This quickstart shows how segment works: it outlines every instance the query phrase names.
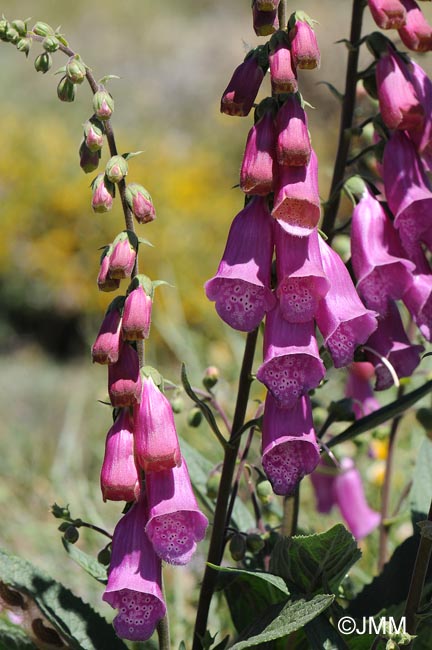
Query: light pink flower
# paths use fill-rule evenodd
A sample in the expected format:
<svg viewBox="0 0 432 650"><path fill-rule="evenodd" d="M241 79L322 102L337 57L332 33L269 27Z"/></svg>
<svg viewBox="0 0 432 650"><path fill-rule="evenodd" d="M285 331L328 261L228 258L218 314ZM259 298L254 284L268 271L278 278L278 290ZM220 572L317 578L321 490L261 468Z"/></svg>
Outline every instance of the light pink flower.
<svg viewBox="0 0 432 650"><path fill-rule="evenodd" d="M266 195L273 191L273 184L276 134L274 120L274 108L272 100L266 100L257 107L258 116L260 116L249 132L243 157L240 174L240 186L243 192L254 195Z"/></svg>
<svg viewBox="0 0 432 650"><path fill-rule="evenodd" d="M312 69L320 66L320 53L315 33L308 21L304 20L296 20L295 25L289 32L290 46L294 64L296 68L305 69Z"/></svg>
<svg viewBox="0 0 432 650"><path fill-rule="evenodd" d="M344 458L341 462L341 472L337 474L333 483L333 488L334 498L348 527L356 539L361 539L371 533L380 524L380 514L370 508L366 500L360 474L351 458Z"/></svg>
<svg viewBox="0 0 432 650"><path fill-rule="evenodd" d="M380 29L397 29L403 26L406 20L406 10L400 0L368 0L368 5L374 20Z"/></svg>
<svg viewBox="0 0 432 650"><path fill-rule="evenodd" d="M274 94L287 93L295 93L298 89L297 75L289 45L288 39L286 37L284 32L278 32L275 38L270 41L269 65L272 91Z"/></svg>
<svg viewBox="0 0 432 650"><path fill-rule="evenodd" d="M104 251L101 257L99 274L98 275L97 282L99 290L107 292L113 291L120 287L120 280L111 278L109 274L109 270L110 258L112 251L112 245L109 246L105 247Z"/></svg>
<svg viewBox="0 0 432 650"><path fill-rule="evenodd" d="M112 279L122 279L130 277L135 264L137 251L135 246L132 244L127 232L121 232L116 238L113 243L113 249L109 259L109 274Z"/></svg>
<svg viewBox="0 0 432 650"><path fill-rule="evenodd" d="M290 94L278 112L276 118L276 131L277 135L276 148L276 154L278 165L299 166L303 166L308 164L311 156L311 144L308 129L307 115L301 106L299 101L294 94Z"/></svg>
<svg viewBox="0 0 432 650"><path fill-rule="evenodd" d="M424 52L432 50L432 28L425 18L421 9L414 0L400 0L406 10L406 18L405 25L398 29L399 36L406 47L411 50L419 52Z"/></svg>
<svg viewBox="0 0 432 650"><path fill-rule="evenodd" d="M428 262L420 246L412 258L415 263L415 271L413 275L413 283L402 298L404 303L424 337L430 342L432 341L432 271Z"/></svg>
<svg viewBox="0 0 432 650"><path fill-rule="evenodd" d="M140 481L134 457L133 424L129 409L125 408L121 410L107 435L105 447L105 452L100 479L103 500L124 501L133 501L138 498L140 491Z"/></svg>
<svg viewBox="0 0 432 650"><path fill-rule="evenodd" d="M151 321L152 305L152 301L151 296L147 295L142 285L140 284L131 291L126 298L124 306L122 322L122 328L123 338L127 340L141 340L149 337Z"/></svg>
<svg viewBox="0 0 432 650"><path fill-rule="evenodd" d="M139 368L139 361L137 353L128 343L123 342L120 348L119 358L117 362L108 366L108 386L109 394L112 406L117 407L131 406L139 402L141 391L141 380Z"/></svg>
<svg viewBox="0 0 432 650"><path fill-rule="evenodd" d="M116 363L119 357L121 338L121 310L123 303L123 297L114 299L108 308L101 325L91 351L92 357L92 361L102 364L109 364Z"/></svg>

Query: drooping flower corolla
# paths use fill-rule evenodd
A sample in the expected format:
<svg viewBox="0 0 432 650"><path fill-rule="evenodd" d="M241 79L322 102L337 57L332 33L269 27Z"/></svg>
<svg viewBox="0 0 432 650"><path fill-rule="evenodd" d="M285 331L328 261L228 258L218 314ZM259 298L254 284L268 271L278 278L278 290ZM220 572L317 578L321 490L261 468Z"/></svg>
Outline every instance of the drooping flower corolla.
<svg viewBox="0 0 432 650"><path fill-rule="evenodd" d="M137 253L137 242L133 232L131 233L124 231L117 236L113 243L113 249L109 259L109 274L111 278L118 279L129 278L134 267Z"/></svg>
<svg viewBox="0 0 432 650"><path fill-rule="evenodd" d="M417 150L420 155L428 154L432 154L432 114L430 107L432 104L432 81L421 66L412 60L410 64L411 76L411 80L419 100L424 110L425 116L423 123L420 128L409 129L409 134L416 146Z"/></svg>
<svg viewBox="0 0 432 650"><path fill-rule="evenodd" d="M294 323L302 323L312 320L315 316L319 302L328 291L330 284L323 270L318 240L319 236L315 228L309 237L296 237L287 233L278 222L274 230L276 254L277 284L276 294L279 300L283 317L288 321Z"/></svg>
<svg viewBox="0 0 432 650"><path fill-rule="evenodd" d="M273 187L276 134L274 120L275 105L273 100L269 98L260 103L256 110L256 121L249 132L243 157L240 174L240 187L244 193L255 195L266 195L273 191Z"/></svg>
<svg viewBox="0 0 432 650"><path fill-rule="evenodd" d="M112 251L112 245L105 247L101 257L100 266L97 282L99 290L107 292L114 291L119 288L120 284L120 279L114 279L110 277L109 270L110 258Z"/></svg>
<svg viewBox="0 0 432 650"><path fill-rule="evenodd" d="M332 509L335 503L334 498L333 486L336 473L336 468L333 462L329 460L327 455L321 457L317 466L310 475L311 482L313 487L316 501L316 508L319 513L324 514L328 514Z"/></svg>
<svg viewBox="0 0 432 650"><path fill-rule="evenodd" d="M103 213L111 210L113 204L114 188L113 184L107 179L106 179L104 174L99 174L92 183L92 207L95 213Z"/></svg>
<svg viewBox="0 0 432 650"><path fill-rule="evenodd" d="M345 396L352 399L352 409L356 418L359 419L368 415L381 407L374 395L371 384L371 380L375 374L373 365L368 362L354 362L348 366L348 376L345 388Z"/></svg>
<svg viewBox="0 0 432 650"><path fill-rule="evenodd" d="M105 453L101 471L100 480L103 500L124 501L133 501L138 498L140 491L140 485L138 473L134 458L133 422L128 407L121 410L107 435L105 447Z"/></svg>
<svg viewBox="0 0 432 650"><path fill-rule="evenodd" d="M250 52L242 63L236 68L228 85L222 95L220 108L221 112L233 116L247 116L252 107L264 76L264 71L259 61L259 47L255 50Z"/></svg>
<svg viewBox="0 0 432 650"><path fill-rule="evenodd" d="M125 194L125 198L129 208L139 224L146 223L153 221L156 217L155 209L150 194L142 185L134 183L129 183L126 188Z"/></svg>
<svg viewBox="0 0 432 650"><path fill-rule="evenodd" d="M406 20L404 25L398 29L399 36L406 47L411 50L419 52L425 52L432 49L432 28L425 18L421 9L414 0L400 0L406 10Z"/></svg>
<svg viewBox="0 0 432 650"><path fill-rule="evenodd" d="M142 379L142 391L140 403L134 407L133 420L133 425L135 445L135 453L138 465L146 472L154 472L166 470L179 465L181 461L181 454L171 405L165 396L158 388L150 376Z"/></svg>
<svg viewBox="0 0 432 650"><path fill-rule="evenodd" d="M432 271L428 262L420 246L417 251L412 257L416 267L413 276L413 283L402 298L404 303L422 334L428 341L432 341Z"/></svg>
<svg viewBox="0 0 432 650"><path fill-rule="evenodd" d="M316 316L318 326L324 338L325 344L329 350L336 368L347 365L353 361L354 353L357 346L364 343L377 326L376 317L374 312L365 308L356 291L348 271L339 255L327 245L322 238L318 237L319 244L324 271L330 283L330 288L328 292L319 303Z"/></svg>
<svg viewBox="0 0 432 650"><path fill-rule="evenodd" d="M406 10L400 0L368 0L368 5L375 23L382 29L398 29L405 24L406 16Z"/></svg>
<svg viewBox="0 0 432 650"><path fill-rule="evenodd" d="M276 494L283 495L289 495L294 491L298 483L306 474L310 474L315 468L319 461L319 449L313 427L311 406L309 396L304 396L297 401L292 409L279 408L277 400L269 392L266 398L263 421L262 444L262 462L264 470Z"/></svg>
<svg viewBox="0 0 432 650"><path fill-rule="evenodd" d="M286 93L293 93L297 92L298 87L296 70L293 62L288 39L285 32L279 31L271 38L269 46L269 63L272 92L275 94Z"/></svg>
<svg viewBox="0 0 432 650"><path fill-rule="evenodd" d="M108 391L112 406L117 407L133 406L139 402L141 391L141 380L139 368L139 360L136 350L127 343L123 342L120 347L119 357L118 362L108 365Z"/></svg>
<svg viewBox="0 0 432 650"><path fill-rule="evenodd" d="M208 299L216 302L216 311L225 322L235 329L243 331L251 331L257 327L267 311L275 305L275 299L270 288L271 263L273 252L272 222L266 199L262 197L254 197L234 219L229 232L226 247L216 275L205 284L205 289Z"/></svg>
<svg viewBox="0 0 432 650"><path fill-rule="evenodd" d="M268 387L280 407L292 408L297 400L310 390L317 387L325 374L325 368L319 354L315 333L315 326L313 320L306 323L288 323L283 317L278 303L274 309L267 313L264 332L264 361L257 372L257 378Z"/></svg>
<svg viewBox="0 0 432 650"><path fill-rule="evenodd" d="M115 528L112 543L112 551L107 585L102 599L119 611L113 622L117 636L134 641L145 641L152 635L159 621L165 615L166 609L161 587L161 560L156 554L144 530L146 519L146 510L144 502L140 500L122 517Z"/></svg>
<svg viewBox="0 0 432 650"><path fill-rule="evenodd" d="M385 315L389 300L400 299L412 283L412 272L415 268L413 263L406 259L397 233L379 201L366 189L361 199L353 211L351 231L351 259L354 272L358 281L357 290L367 307Z"/></svg>
<svg viewBox="0 0 432 650"><path fill-rule="evenodd" d="M143 276L136 276L129 287L127 296L124 305L122 323L122 330L123 338L127 340L140 340L148 338L150 331L152 307L152 297L145 290L143 284L146 282L140 280Z"/></svg>
<svg viewBox="0 0 432 650"><path fill-rule="evenodd" d="M334 501L338 506L344 519L355 538L361 539L373 531L380 524L380 514L370 508L366 500L363 486L360 474L352 459L348 458L344 458L341 462L341 470L335 477L333 484L333 489Z"/></svg>
<svg viewBox="0 0 432 650"><path fill-rule="evenodd" d="M274 33L279 27L279 23L278 14L277 10L267 11L262 11L258 9L254 2L252 9L253 17L253 26L256 36L267 36Z"/></svg>
<svg viewBox="0 0 432 650"><path fill-rule="evenodd" d="M165 471L146 473L146 486L148 505L148 522L145 529L156 553L166 562L177 565L183 565L188 563L196 549L197 543L203 539L208 525L208 520L200 510L193 492L186 463L183 458L181 465Z"/></svg>
<svg viewBox="0 0 432 650"><path fill-rule="evenodd" d="M311 156L311 145L308 128L307 116L295 94L289 94L284 103L279 110L276 117L276 132L277 136L276 145L276 157L279 165L298 166L303 166L308 164Z"/></svg>
<svg viewBox="0 0 432 650"><path fill-rule="evenodd" d="M119 358L121 339L121 311L123 303L123 297L117 297L112 301L107 310L94 343L91 351L92 357L92 361L102 364L109 364L116 363Z"/></svg>
<svg viewBox="0 0 432 650"><path fill-rule="evenodd" d="M278 174L275 187L274 204L272 215L289 234L299 237L309 236L318 223L320 216L320 203L318 185L318 161L315 153L312 149L308 165L300 167L288 166L278 166Z"/></svg>
<svg viewBox="0 0 432 650"><path fill-rule="evenodd" d="M289 31L290 47L295 67L301 69L313 69L319 67L320 63L320 52L315 33L312 27L312 20L303 12L296 12L294 15L294 25L291 27L292 21L291 17L288 25L292 28Z"/></svg>

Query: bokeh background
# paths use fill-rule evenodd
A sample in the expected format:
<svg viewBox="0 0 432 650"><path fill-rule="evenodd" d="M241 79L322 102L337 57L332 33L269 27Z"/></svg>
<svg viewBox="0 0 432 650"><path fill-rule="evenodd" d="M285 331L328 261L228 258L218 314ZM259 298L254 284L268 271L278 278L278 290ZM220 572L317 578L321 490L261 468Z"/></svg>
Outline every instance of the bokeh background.
<svg viewBox="0 0 432 650"><path fill-rule="evenodd" d="M0 545L38 563L108 615L108 607L99 604L100 589L66 558L49 507L53 502L69 503L72 513L111 530L120 515L120 504L102 504L98 479L106 432L110 425L110 409L98 402L106 397L106 369L91 365L89 351L105 308L113 296L99 293L96 284L100 249L124 228L119 204L108 214L92 214L89 185L93 176L82 173L77 160L83 124L91 115L91 92L83 83L73 104L62 104L57 100L55 70L65 63L63 55L56 53L53 69L46 75L37 74L32 63L41 48L35 43L28 60L11 45L0 43L0 99L1 121L0 188L0 498ZM250 48L262 41L252 31L249 0L190 0L155 2L105 0L62 2L55 0L3 1L1 9L8 19L31 17L61 27L71 46L92 69L97 79L109 73L121 77L108 83L116 103L113 123L120 152L143 150L143 154L131 161L129 180L144 184L153 196L158 220L138 230L154 247L141 247L141 270L155 279L166 279L171 286L157 289L152 333L147 348L147 359L174 382L179 382L180 362L186 362L192 382L199 385L204 368L212 363L221 368L220 398L228 410L244 337L221 324L203 292L203 284L216 270L231 220L242 207L242 193L236 188L242 152L251 119L230 118L219 113L219 98L232 73ZM348 36L351 3L335 0L301 2L302 8L318 21L316 29L322 52L321 70L300 73L301 92L314 108L309 110L310 132L320 163L320 186L323 199L327 196L337 141L339 103L322 80L342 90L346 49L335 41ZM193 616L192 575L180 568L168 575L174 598L174 639L188 638L184 621ZM178 423L186 438L216 463L219 452L205 425L189 430L182 415ZM303 529L325 529L333 520L315 517L308 485L304 490L309 509L301 518ZM378 508L381 465L372 470L370 461L365 471L371 502ZM408 422L412 435L399 453L411 463L421 435L413 419ZM91 553L102 547L103 540L84 534L80 544ZM366 570L374 564L375 537L365 566L358 569L359 580L367 579ZM407 517L398 528L393 542L410 533ZM396 473L395 483L401 490L406 478ZM200 572L204 559L199 556L195 569ZM432 10L422 2L425 12L432 20ZM374 27L367 14L364 28ZM342 205L342 214L350 209L349 203ZM184 586L189 581L191 588L185 596Z"/></svg>

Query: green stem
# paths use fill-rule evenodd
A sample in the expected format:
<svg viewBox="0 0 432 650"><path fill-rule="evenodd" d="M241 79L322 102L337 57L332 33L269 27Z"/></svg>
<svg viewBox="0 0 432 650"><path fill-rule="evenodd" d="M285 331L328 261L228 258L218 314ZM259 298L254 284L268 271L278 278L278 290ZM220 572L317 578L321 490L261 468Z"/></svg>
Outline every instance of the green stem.
<svg viewBox="0 0 432 650"><path fill-rule="evenodd" d="M212 564L219 565L222 559L225 542L227 522L227 511L233 478L240 442L240 437L235 435L244 423L252 378L251 374L258 332L258 328L247 335L243 361L240 374L236 405L230 439L230 443L225 448L223 467L215 510L207 561ZM217 581L217 571L206 565L199 598L192 650L201 650L202 646L201 640L204 636L207 628L207 623L210 604Z"/></svg>
<svg viewBox="0 0 432 650"><path fill-rule="evenodd" d="M351 29L350 36L350 46L346 73L345 88L340 125L338 146L333 176L328 200L325 206L323 222L321 228L331 241L340 201L340 189L344 176L351 141L350 130L352 126L356 95L357 73L359 54L359 42L361 35L363 11L365 6L365 0L354 0L352 7Z"/></svg>
<svg viewBox="0 0 432 650"><path fill-rule="evenodd" d="M299 512L300 494L300 484L298 484L295 493L283 499L283 515L281 532L283 536L290 537L296 534L297 530Z"/></svg>
<svg viewBox="0 0 432 650"><path fill-rule="evenodd" d="M406 632L412 635L416 633L417 623L416 614L418 610L420 603L425 580L429 564L432 551L432 539L422 534L420 541L412 575L405 608ZM428 514L428 521L432 522L432 502Z"/></svg>

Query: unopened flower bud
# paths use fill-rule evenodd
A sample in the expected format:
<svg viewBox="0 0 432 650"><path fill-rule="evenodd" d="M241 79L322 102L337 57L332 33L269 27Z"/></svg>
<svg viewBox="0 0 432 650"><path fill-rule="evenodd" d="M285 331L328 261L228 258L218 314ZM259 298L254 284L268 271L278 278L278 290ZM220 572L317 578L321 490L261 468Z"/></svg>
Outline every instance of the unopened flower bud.
<svg viewBox="0 0 432 650"><path fill-rule="evenodd" d="M178 396L171 400L171 404L173 412L177 414L181 413L183 411L184 407L184 400L179 396Z"/></svg>
<svg viewBox="0 0 432 650"><path fill-rule="evenodd" d="M27 29L26 24L24 21L20 20L13 20L11 24L16 30L21 37L25 37L27 33Z"/></svg>
<svg viewBox="0 0 432 650"><path fill-rule="evenodd" d="M148 338L151 324L152 300L152 287L151 282L147 276L141 275L137 275L132 281L128 289L128 295L125 303L123 321L122 327L123 331L123 338L126 340L140 340Z"/></svg>
<svg viewBox="0 0 432 650"><path fill-rule="evenodd" d="M3 19L0 20L0 39L2 40L6 40L6 37L9 24L7 20L3 18Z"/></svg>
<svg viewBox="0 0 432 650"><path fill-rule="evenodd" d="M31 39L27 38L22 38L17 42L16 46L18 50L19 51L23 52L27 57L30 50L32 43Z"/></svg>
<svg viewBox="0 0 432 650"><path fill-rule="evenodd" d="M113 249L110 257L109 268L109 274L111 278L118 279L122 279L130 277L135 264L138 242L136 235L130 231L122 231L115 239L113 243Z"/></svg>
<svg viewBox="0 0 432 650"><path fill-rule="evenodd" d="M103 143L103 133L104 131L102 122L96 118L92 118L85 123L84 128L85 145L91 152L95 152L99 151L102 147Z"/></svg>
<svg viewBox="0 0 432 650"><path fill-rule="evenodd" d="M222 475L220 467L219 466L212 470L208 478L206 485L206 493L208 497L212 499L216 499L218 495L221 477Z"/></svg>
<svg viewBox="0 0 432 650"><path fill-rule="evenodd" d="M86 76L86 67L78 54L71 57L68 61L66 65L66 75L71 82L75 84L81 84Z"/></svg>
<svg viewBox="0 0 432 650"><path fill-rule="evenodd" d="M155 211L150 194L148 192L143 186L135 183L130 183L126 189L126 200L130 209L139 223L146 223L154 220L156 216Z"/></svg>
<svg viewBox="0 0 432 650"><path fill-rule="evenodd" d="M95 113L98 118L102 120L106 120L110 119L114 109L114 101L111 95L105 90L101 89L96 92L93 97L93 108Z"/></svg>
<svg viewBox="0 0 432 650"><path fill-rule="evenodd" d="M64 533L64 539L70 543L73 544L77 542L79 538L79 533L76 527L70 524Z"/></svg>
<svg viewBox="0 0 432 650"><path fill-rule="evenodd" d="M219 379L220 374L218 368L214 366L210 366L204 371L203 383L206 388L210 389L216 385Z"/></svg>
<svg viewBox="0 0 432 650"><path fill-rule="evenodd" d="M124 157L120 155L116 155L111 157L107 164L105 169L105 173L107 177L111 182L116 183L120 182L127 175L128 171L128 164Z"/></svg>
<svg viewBox="0 0 432 650"><path fill-rule="evenodd" d="M46 36L42 43L42 45L45 51L50 52L54 52L58 49L60 44L57 38L53 35L48 35L50 36Z"/></svg>
<svg viewBox="0 0 432 650"><path fill-rule="evenodd" d="M245 554L246 550L246 542L244 536L240 534L234 534L230 541L229 545L229 549L231 556L233 560L238 561L242 560Z"/></svg>
<svg viewBox="0 0 432 650"><path fill-rule="evenodd" d="M75 87L73 83L65 76L60 80L60 81L57 87L57 95L60 100L64 102L73 102L75 98Z"/></svg>
<svg viewBox="0 0 432 650"><path fill-rule="evenodd" d="M52 66L52 57L48 52L44 52L36 57L34 65L37 72L42 72L44 75Z"/></svg>
<svg viewBox="0 0 432 650"><path fill-rule="evenodd" d="M313 69L319 67L320 63L320 52L315 33L312 27L312 20L303 12L297 12L290 17L289 24L290 29L289 36L291 47L291 53L295 67L302 69Z"/></svg>
<svg viewBox="0 0 432 650"><path fill-rule="evenodd" d="M120 284L120 280L111 278L109 274L110 256L112 252L112 245L110 246L106 246L102 254L100 264L100 268L97 280L99 290L107 292L113 291L119 288Z"/></svg>
<svg viewBox="0 0 432 650"><path fill-rule="evenodd" d="M190 426L195 428L199 426L202 420L202 414L201 410L197 407L193 407L189 412L188 414L187 421L189 425Z"/></svg>
<svg viewBox="0 0 432 650"><path fill-rule="evenodd" d="M40 36L45 37L49 35L54 35L54 31L52 27L46 23L39 21L34 25L34 26L32 30L35 34Z"/></svg>
<svg viewBox="0 0 432 650"><path fill-rule="evenodd" d="M104 566L108 566L110 563L111 557L111 553L109 549L110 548L104 548L98 553L97 558L98 562Z"/></svg>
<svg viewBox="0 0 432 650"><path fill-rule="evenodd" d="M109 306L102 322L91 351L93 363L108 364L116 363L119 358L121 339L121 315L124 299L122 296L117 296Z"/></svg>
<svg viewBox="0 0 432 650"><path fill-rule="evenodd" d="M108 211L112 208L114 192L114 187L110 181L106 179L104 174L99 174L93 182L92 185L93 194L92 199L92 207L95 212L99 213L103 213Z"/></svg>
<svg viewBox="0 0 432 650"><path fill-rule="evenodd" d="M267 505L271 503L274 495L272 487L270 481L264 480L258 483L256 487L256 492L258 497L260 501L263 505Z"/></svg>
<svg viewBox="0 0 432 650"><path fill-rule="evenodd" d="M13 25L8 23L5 35L5 39L6 41L11 43L16 44L20 38L20 35Z"/></svg>
<svg viewBox="0 0 432 650"><path fill-rule="evenodd" d="M85 173L89 173L95 171L99 165L99 161L101 156L100 151L91 151L86 145L85 141L82 141L79 151L80 162L80 166Z"/></svg>
<svg viewBox="0 0 432 650"><path fill-rule="evenodd" d="M248 534L246 538L246 545L247 549L254 554L258 553L265 547L265 543L260 534L252 532Z"/></svg>

